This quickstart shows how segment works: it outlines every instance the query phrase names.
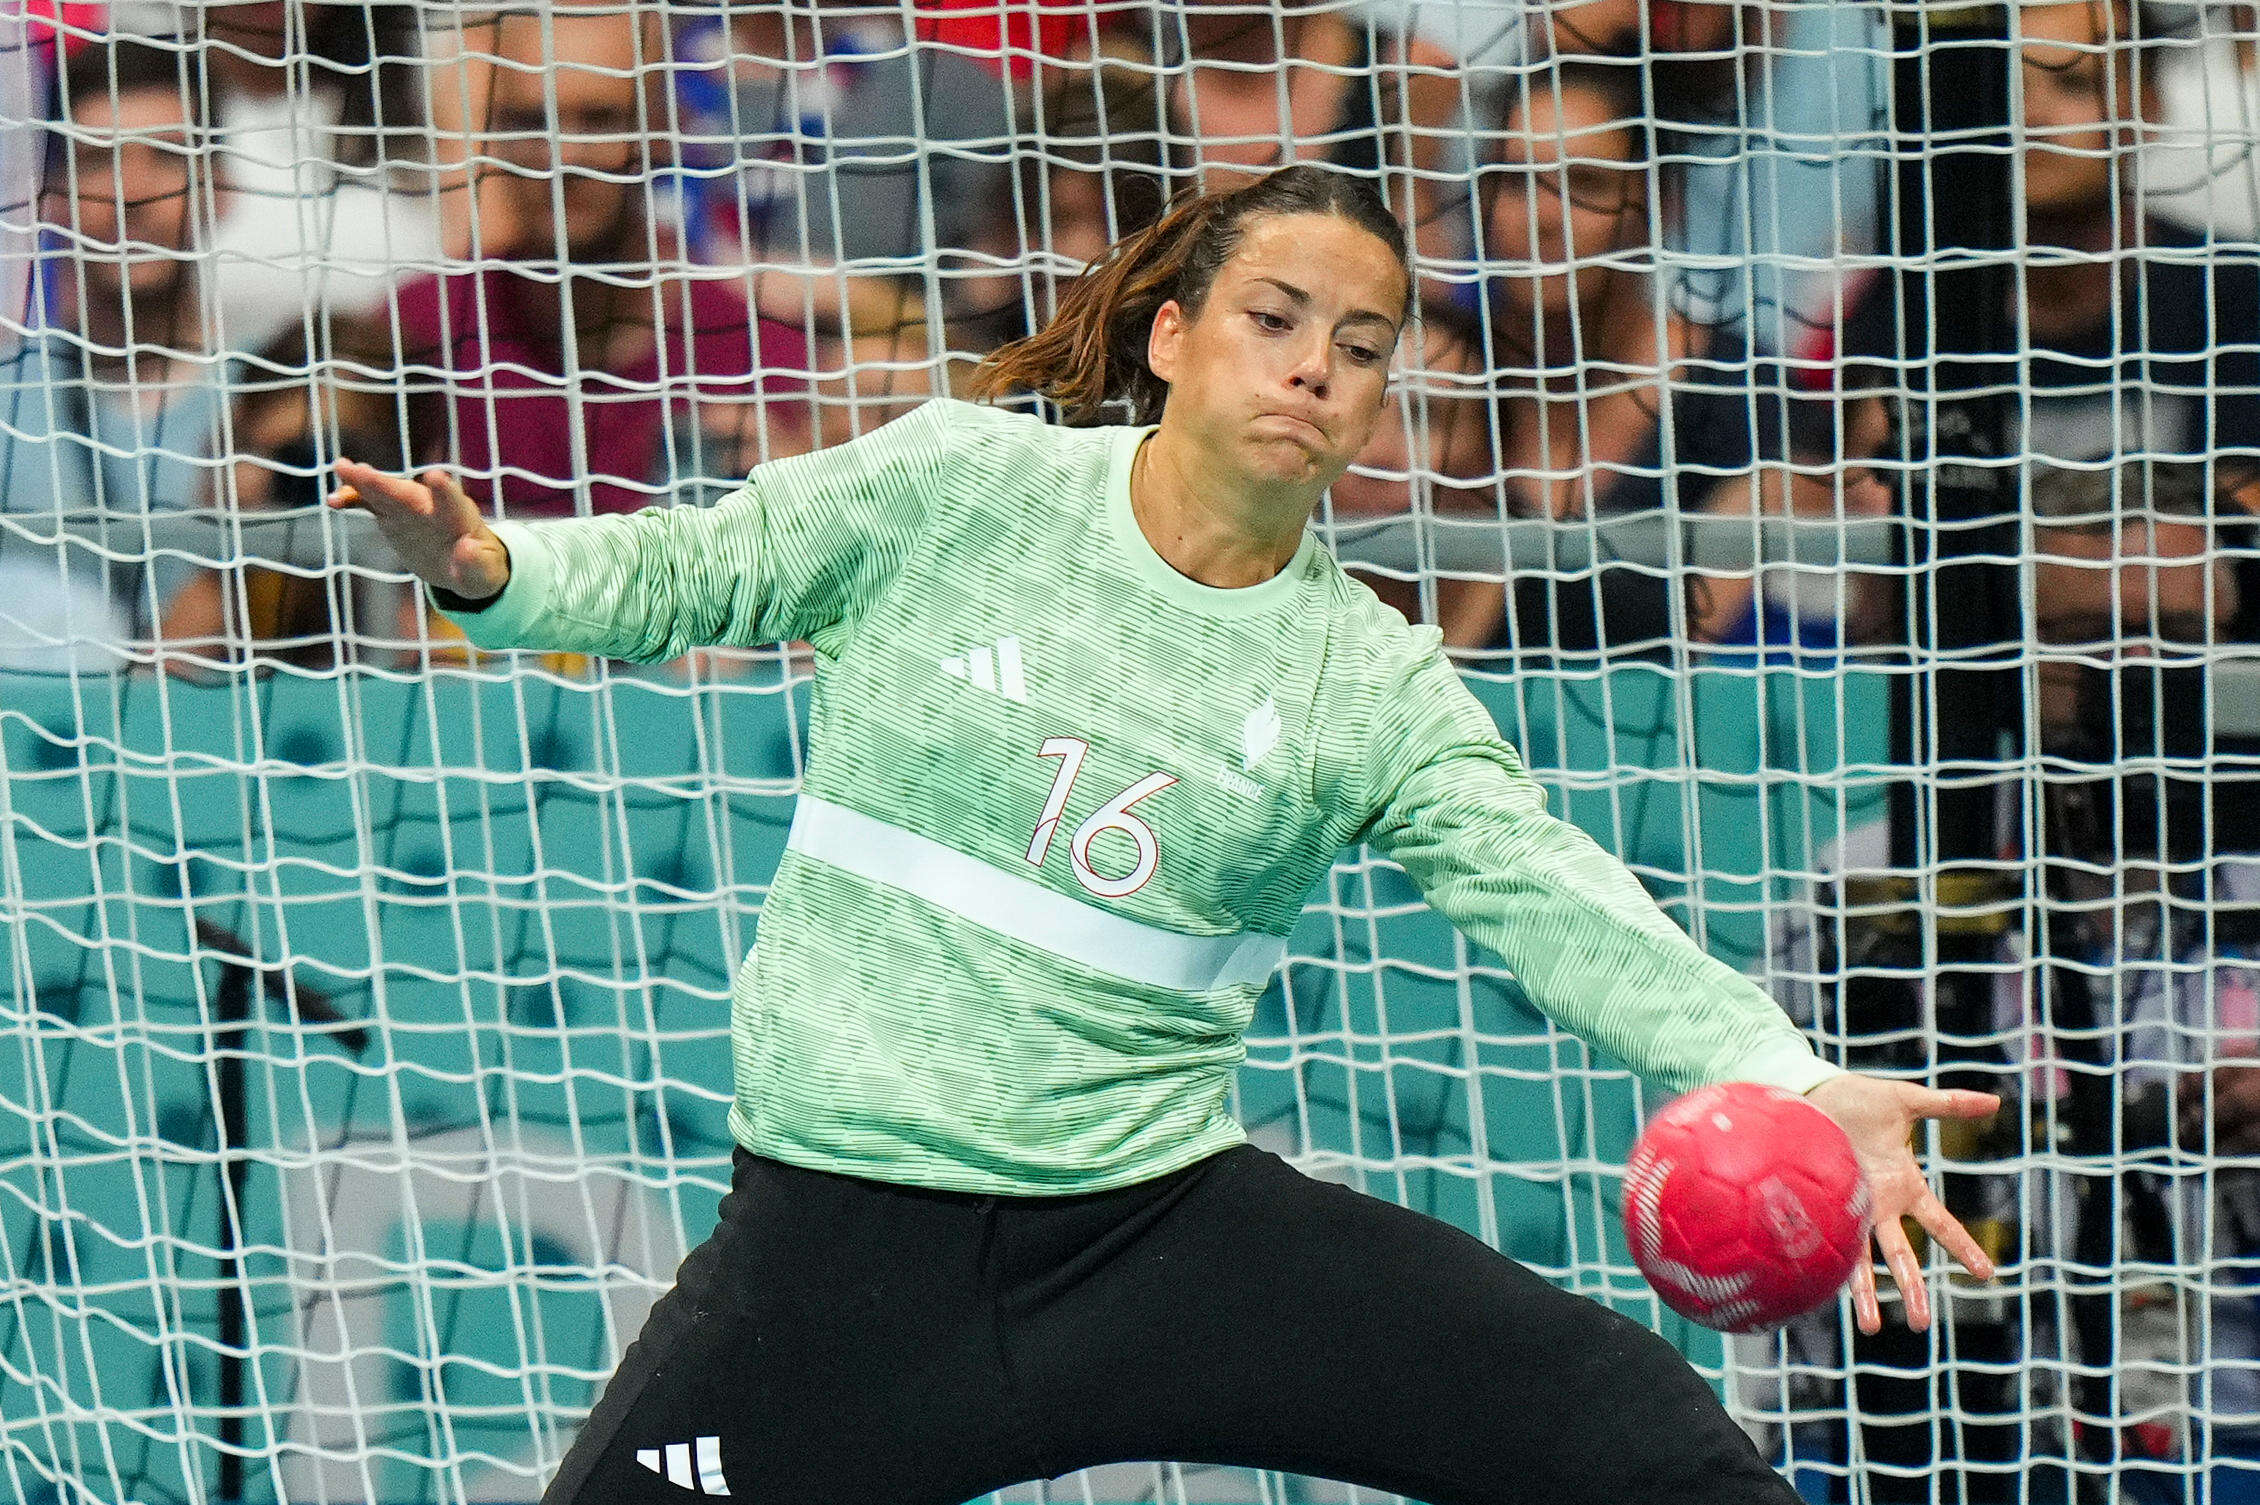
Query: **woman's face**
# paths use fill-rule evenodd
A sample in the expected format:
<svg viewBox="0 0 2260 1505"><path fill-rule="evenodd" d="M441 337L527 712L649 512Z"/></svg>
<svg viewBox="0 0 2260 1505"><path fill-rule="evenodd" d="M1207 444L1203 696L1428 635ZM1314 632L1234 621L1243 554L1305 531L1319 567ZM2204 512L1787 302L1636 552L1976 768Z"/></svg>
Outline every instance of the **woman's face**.
<svg viewBox="0 0 2260 1505"><path fill-rule="evenodd" d="M1527 99L1517 103L1506 121L1500 163L1487 171L1494 188L1487 216L1487 256L1508 266L1497 287L1511 305L1559 313L1602 287L1605 269L1583 263L1622 250L1645 230L1643 173L1635 167L1634 125L1618 118L1609 100L1593 89L1565 88L1558 94L1534 80Z"/></svg>
<svg viewBox="0 0 2260 1505"><path fill-rule="evenodd" d="M195 134L185 102L171 89L143 87L70 101L70 169L57 187L76 196L47 209L52 222L71 225L91 244L79 264L86 281L85 296L114 307L128 294L148 297L179 287L196 232L192 210Z"/></svg>
<svg viewBox="0 0 2260 1505"><path fill-rule="evenodd" d="M2061 214L2081 210L2107 214L2118 190L2117 168L2137 144L2143 112L2136 90L2126 18L2116 4L2076 3L2023 7L2016 13L2023 42L2020 69L2026 148L2024 155L2025 201L2033 212Z"/></svg>
<svg viewBox="0 0 2260 1505"><path fill-rule="evenodd" d="M1149 368L1170 387L1163 423L1238 472L1242 482L1255 487L1308 489L1312 503L1368 443L1379 419L1407 292L1407 276L1389 247L1370 232L1335 214L1297 213L1262 216L1247 223L1238 251L1219 270L1196 314L1171 301L1157 313L1147 349Z"/></svg>

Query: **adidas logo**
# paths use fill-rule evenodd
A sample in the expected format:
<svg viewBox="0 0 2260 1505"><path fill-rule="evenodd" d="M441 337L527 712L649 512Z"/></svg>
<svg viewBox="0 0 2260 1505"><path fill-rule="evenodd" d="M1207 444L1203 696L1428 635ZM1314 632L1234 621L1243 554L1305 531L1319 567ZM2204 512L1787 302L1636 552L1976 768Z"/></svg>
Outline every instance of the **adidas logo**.
<svg viewBox="0 0 2260 1505"><path fill-rule="evenodd" d="M1020 638L1009 635L998 640L940 659L940 669L946 675L967 681L977 688L1001 694L1008 699L1025 705L1028 701Z"/></svg>
<svg viewBox="0 0 2260 1505"><path fill-rule="evenodd" d="M671 1485L714 1497L726 1497L730 1494L721 1465L718 1436L701 1436L694 1444L678 1443L659 1448L638 1450L635 1457L638 1464L657 1474L663 1474Z"/></svg>

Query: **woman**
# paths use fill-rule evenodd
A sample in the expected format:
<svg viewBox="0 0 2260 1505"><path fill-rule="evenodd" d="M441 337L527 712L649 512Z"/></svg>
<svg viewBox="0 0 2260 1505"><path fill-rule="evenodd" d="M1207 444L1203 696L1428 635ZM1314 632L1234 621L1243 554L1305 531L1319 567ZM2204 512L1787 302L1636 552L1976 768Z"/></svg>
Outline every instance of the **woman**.
<svg viewBox="0 0 2260 1505"><path fill-rule="evenodd" d="M1402 40L1371 20L1352 18L1336 10L1290 5L1269 16L1227 4L1196 4L1183 12L1185 66L1175 75L1171 112L1196 139L1200 165L1235 177L1275 164L1292 148L1357 173L1378 174L1386 167L1434 167L1440 151L1439 138L1460 98L1451 54L1424 38Z"/></svg>
<svg viewBox="0 0 2260 1505"><path fill-rule="evenodd" d="M1650 158L1638 72L1621 64L1571 61L1531 77L1505 110L1500 155L1485 183L1486 256L1505 269L1489 288L1501 388L1498 434L1510 510L1582 523L1668 509L1749 511L1754 481L1764 475L1767 507L1836 510L1828 481L1783 470L1786 392L1731 331L1695 323L1672 309L1656 289L1651 206L1660 197L1668 217L1673 194ZM1651 568L1624 566L1560 578L1525 576L1455 625L1454 646L1514 652L1656 653L1735 621L1747 585L1724 581L1716 605L1697 576L1681 623L1670 580Z"/></svg>
<svg viewBox="0 0 2260 1505"><path fill-rule="evenodd" d="M1147 227L1165 211L1176 152L1167 132L1150 59L1118 44L1118 51L1096 59L1087 71L1068 72L1025 103L1017 132L1045 143L1043 152L1025 154L1016 165L1013 191L996 195L983 228L973 237L973 264L944 283L951 319L947 348L986 352L1039 328L1074 278L1106 255L1114 241Z"/></svg>
<svg viewBox="0 0 2260 1505"><path fill-rule="evenodd" d="M433 265L441 255L441 223L423 158L430 132L422 107L423 43L414 5L289 5L267 1L199 8L200 58L212 90L220 210L206 247L220 331L231 349L254 350L312 318L379 315L398 268Z"/></svg>
<svg viewBox="0 0 2260 1505"><path fill-rule="evenodd" d="M657 59L669 56L659 7L578 5L502 11L481 26L492 69L481 116L509 170L494 172L480 212L483 257L405 282L393 300L404 362L439 431L416 435L418 454L432 441L453 446L475 496L494 496L506 517L568 516L584 505L598 512L628 512L700 475L739 473L750 460L806 441L798 374L808 366L800 325L750 311L744 274L685 262L655 212L648 182L667 146L637 125L661 114ZM727 461L710 467L686 463L695 450Z"/></svg>
<svg viewBox="0 0 2260 1505"><path fill-rule="evenodd" d="M1398 352L1399 378L1371 439L1327 495L1333 523L1350 526L1421 510L1476 519L1496 510L1498 481L1481 325L1453 305L1432 299L1423 304L1415 321L1416 343L1408 341ZM1435 622L1449 645L1462 641L1455 633L1461 618L1474 615L1487 631L1497 620L1495 581L1435 574L1432 599L1424 599L1422 578L1353 565L1350 572L1411 622Z"/></svg>
<svg viewBox="0 0 2260 1505"><path fill-rule="evenodd" d="M1182 29L1175 38L1157 38L1156 52L1182 58L1168 76L1167 105L1175 133L1187 143L1204 185L1228 189L1290 160L1318 161L1380 179L1417 229L1424 256L1464 259L1464 208L1457 225L1439 201L1438 185L1450 174L1447 143L1461 104L1463 85L1457 58L1427 37L1395 33L1374 15L1296 1L1266 12L1224 0L1200 0L1156 15L1172 17Z"/></svg>
<svg viewBox="0 0 2260 1505"><path fill-rule="evenodd" d="M1918 1117L1990 1112L1995 1099L1850 1076L1821 1063L1766 997L1669 926L1622 867L1561 821L1422 630L1347 580L1304 525L1376 425L1411 288L1402 229L1367 185L1303 165L1177 208L1093 269L1046 330L990 359L986 391L1038 390L1083 425L1118 403L1140 427L1053 427L1012 412L939 401L849 446L762 466L720 507L491 528L442 472L411 483L342 460L336 505L370 507L400 553L482 645L542 643L655 659L701 644L808 638L820 654L809 769L790 842L734 999L737 1166L716 1234L687 1260L550 1487L552 1502L681 1499L677 1484L778 1505L940 1505L1109 1460L1177 1459L1317 1474L1448 1504L1794 1499L1668 1344L1441 1223L1305 1176L1245 1143L1223 1106L1252 1008L1310 889L1345 842L1369 841L1407 867L1439 909L1501 952L1558 1018L1674 1088L1738 1075L1805 1090L1852 1133L1876 1185L1882 1242L1918 1324L1928 1301L1898 1215L1912 1214L1976 1270L1986 1259L1929 1192L1905 1145ZM1860 1321L1879 1324L1872 1277L1861 1278Z"/></svg>

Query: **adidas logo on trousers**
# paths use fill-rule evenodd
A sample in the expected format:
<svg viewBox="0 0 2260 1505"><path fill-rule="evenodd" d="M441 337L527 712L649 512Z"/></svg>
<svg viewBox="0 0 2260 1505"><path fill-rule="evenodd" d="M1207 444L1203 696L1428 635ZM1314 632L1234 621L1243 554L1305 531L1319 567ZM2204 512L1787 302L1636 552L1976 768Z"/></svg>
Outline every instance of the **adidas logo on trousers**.
<svg viewBox="0 0 2260 1505"><path fill-rule="evenodd" d="M730 1493L721 1466L718 1436L701 1436L694 1444L678 1443L659 1448L638 1450L636 1457L638 1463L650 1471L664 1475L671 1484L709 1496L726 1497Z"/></svg>

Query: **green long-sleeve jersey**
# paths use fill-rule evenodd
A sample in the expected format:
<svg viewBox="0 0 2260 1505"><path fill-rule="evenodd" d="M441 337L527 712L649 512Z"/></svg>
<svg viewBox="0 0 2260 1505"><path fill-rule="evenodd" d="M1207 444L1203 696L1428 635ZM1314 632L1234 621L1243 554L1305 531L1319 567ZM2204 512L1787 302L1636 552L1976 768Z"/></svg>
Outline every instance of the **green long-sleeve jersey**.
<svg viewBox="0 0 2260 1505"><path fill-rule="evenodd" d="M734 1137L755 1154L856 1176L986 1194L1072 1193L1126 1185L1197 1161L1242 1137L1225 1104L1254 1006L1310 893L1344 845L1365 842L1402 865L1438 911L1502 957L1545 1012L1671 1090L1735 1078L1806 1090L1831 1074L1769 997L1670 924L1624 867L1559 818L1423 627L1410 627L1308 537L1282 574L1247 589L1214 589L1179 574L1153 550L1131 512L1128 480L1140 428L1059 429L1024 414L941 400L834 450L764 464L717 506L497 528L513 560L508 588L481 609L454 614L473 642L657 661L697 647L806 639L819 655L804 789L754 948L733 986Z"/></svg>

